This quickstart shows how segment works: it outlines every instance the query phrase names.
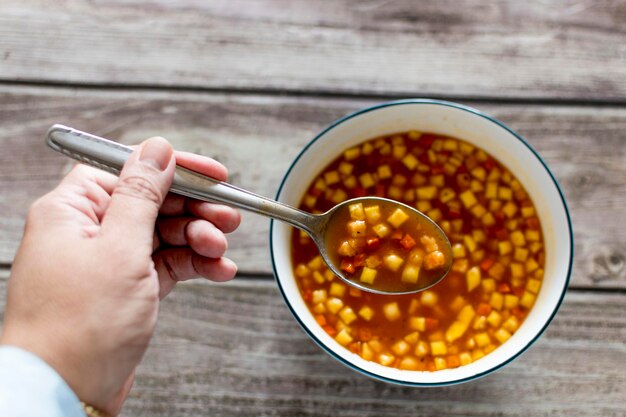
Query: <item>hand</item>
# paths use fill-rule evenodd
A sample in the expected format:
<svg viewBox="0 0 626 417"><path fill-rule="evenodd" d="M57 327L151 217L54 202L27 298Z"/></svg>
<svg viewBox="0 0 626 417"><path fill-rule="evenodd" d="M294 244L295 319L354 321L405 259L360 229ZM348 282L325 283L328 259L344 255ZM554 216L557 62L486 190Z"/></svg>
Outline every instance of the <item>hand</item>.
<svg viewBox="0 0 626 417"><path fill-rule="evenodd" d="M161 138L152 138L143 143L130 157L119 178L95 169L80 165L74 168L57 188L33 204L27 218L24 236L14 262L10 278L3 334L0 342L21 347L36 354L57 370L81 400L117 416L132 382L134 371L144 354L154 330L160 299L170 292L177 282L200 276L216 281L230 280L236 274L236 264L223 256L227 246L224 234L234 230L241 221L238 212L230 208L168 194L176 163L220 180L226 180L226 168L214 160L184 153L174 154L168 142Z"/></svg>

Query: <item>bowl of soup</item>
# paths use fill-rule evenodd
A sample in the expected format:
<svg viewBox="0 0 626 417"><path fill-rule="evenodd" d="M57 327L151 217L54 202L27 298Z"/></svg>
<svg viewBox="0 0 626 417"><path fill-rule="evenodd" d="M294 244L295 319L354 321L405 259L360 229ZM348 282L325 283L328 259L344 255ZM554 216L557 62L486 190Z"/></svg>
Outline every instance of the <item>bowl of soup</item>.
<svg viewBox="0 0 626 417"><path fill-rule="evenodd" d="M278 286L286 304L306 333L327 353L345 365L368 376L388 382L417 386L441 386L469 381L499 369L521 355L538 339L555 315L563 299L571 273L573 254L573 234L567 206L557 181L536 151L522 138L499 121L475 109L454 103L421 98L385 103L356 112L331 124L305 146L284 176L276 200L319 214L348 199L367 196L385 197L414 207L434 220L452 243L452 264L449 274L440 282L420 293L400 295L373 294L347 285L326 267L311 239L305 233L279 222L272 222L270 233L271 259ZM387 260L368 253L369 240L357 236L337 243L337 250L348 267L379 271L411 269L425 268L423 253L416 258L416 247L420 242L405 237L406 233L395 232ZM387 228L394 234L393 219L377 218L372 227ZM377 230L362 230L375 237ZM376 209L363 207L364 213Z"/></svg>

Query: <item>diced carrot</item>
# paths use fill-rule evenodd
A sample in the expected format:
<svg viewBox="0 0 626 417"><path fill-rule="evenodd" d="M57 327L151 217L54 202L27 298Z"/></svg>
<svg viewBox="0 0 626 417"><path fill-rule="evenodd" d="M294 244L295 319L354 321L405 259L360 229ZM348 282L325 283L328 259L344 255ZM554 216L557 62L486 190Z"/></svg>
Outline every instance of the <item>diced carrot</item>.
<svg viewBox="0 0 626 417"><path fill-rule="evenodd" d="M428 362L427 360L426 367L427 371L432 372L436 371L436 368L433 360L429 360Z"/></svg>
<svg viewBox="0 0 626 417"><path fill-rule="evenodd" d="M360 327L358 331L358 339L364 342L367 342L371 340L373 335L371 329L367 327Z"/></svg>
<svg viewBox="0 0 626 417"><path fill-rule="evenodd" d="M453 219L457 219L461 217L461 213L460 210L453 208L449 208L448 211L448 216Z"/></svg>
<svg viewBox="0 0 626 417"><path fill-rule="evenodd" d="M446 361L449 368L455 368L460 366L460 360L458 355L450 355L446 356Z"/></svg>
<svg viewBox="0 0 626 417"><path fill-rule="evenodd" d="M540 223L539 225L539 221L537 217L530 217L525 220L525 222L528 228L536 230L539 229Z"/></svg>
<svg viewBox="0 0 626 417"><path fill-rule="evenodd" d="M354 342L349 345L348 344L348 349L353 353L357 353L357 355L360 351L360 343L358 342Z"/></svg>
<svg viewBox="0 0 626 417"><path fill-rule="evenodd" d="M439 165L437 165L431 167L431 173L432 175L436 175L444 173L444 169L443 166Z"/></svg>
<svg viewBox="0 0 626 417"><path fill-rule="evenodd" d="M312 290L310 289L306 289L308 290L305 290L303 295L303 299L308 302L309 301L311 301L312 297Z"/></svg>
<svg viewBox="0 0 626 417"><path fill-rule="evenodd" d="M498 228L495 232L495 237L499 240L503 241L508 240L509 236L509 233L507 229L505 228Z"/></svg>
<svg viewBox="0 0 626 417"><path fill-rule="evenodd" d="M381 184L377 184L375 187L374 195L378 197L384 197L385 195L386 186Z"/></svg>
<svg viewBox="0 0 626 417"><path fill-rule="evenodd" d="M325 326L327 323L326 317L323 315L316 315L315 318L316 322L321 326Z"/></svg>
<svg viewBox="0 0 626 417"><path fill-rule="evenodd" d="M322 326L322 327L326 332L326 333L332 337L334 337L335 336L337 332L335 328L329 325Z"/></svg>
<svg viewBox="0 0 626 417"><path fill-rule="evenodd" d="M350 287L349 290L349 295L351 295L353 297L357 297L357 298L362 296L362 291L359 289L354 287Z"/></svg>
<svg viewBox="0 0 626 417"><path fill-rule="evenodd" d="M355 272L355 267L351 259L352 258L343 258L340 264L340 270L341 270L349 274L354 274Z"/></svg>
<svg viewBox="0 0 626 417"><path fill-rule="evenodd" d="M403 238L400 240L400 244L404 249L409 250L415 246L416 242L411 235L407 234L405 234Z"/></svg>
<svg viewBox="0 0 626 417"><path fill-rule="evenodd" d="M370 251L374 251L378 249L380 245L380 239L376 237L371 238L367 239L366 243L367 245L367 249Z"/></svg>
<svg viewBox="0 0 626 417"><path fill-rule="evenodd" d="M509 284L504 282L499 284L498 283L497 290L501 293L506 294L511 293L511 288Z"/></svg>
<svg viewBox="0 0 626 417"><path fill-rule="evenodd" d="M485 258L480 264L480 266L483 271L487 271L492 267L495 262L492 258Z"/></svg>
<svg viewBox="0 0 626 417"><path fill-rule="evenodd" d="M363 253L362 253L360 254L359 254L354 257L354 261L353 263L355 267L361 267L365 265L365 260L367 255Z"/></svg>
<svg viewBox="0 0 626 417"><path fill-rule="evenodd" d="M525 309L522 308L518 306L511 309L511 313L515 316L520 319L522 319L525 317L526 313Z"/></svg>
<svg viewBox="0 0 626 417"><path fill-rule="evenodd" d="M492 308L492 307L490 304L486 303L480 303L477 308L476 311L476 313L480 316L486 316L491 312Z"/></svg>
<svg viewBox="0 0 626 417"><path fill-rule="evenodd" d="M521 298L525 291L526 290L522 287L518 287L513 289L513 294Z"/></svg>
<svg viewBox="0 0 626 417"><path fill-rule="evenodd" d="M427 317L425 320L425 328L427 331L436 329L439 325L439 321L440 320Z"/></svg>
<svg viewBox="0 0 626 417"><path fill-rule="evenodd" d="M483 163L483 167L488 171L491 171L495 166L496 168L496 163L494 159L490 158L486 158L488 159Z"/></svg>

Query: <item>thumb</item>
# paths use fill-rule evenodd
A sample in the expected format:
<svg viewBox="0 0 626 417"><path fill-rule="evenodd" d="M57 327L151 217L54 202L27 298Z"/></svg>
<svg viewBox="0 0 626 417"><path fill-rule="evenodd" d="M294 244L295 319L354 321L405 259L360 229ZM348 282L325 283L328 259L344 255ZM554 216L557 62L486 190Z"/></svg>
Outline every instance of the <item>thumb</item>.
<svg viewBox="0 0 626 417"><path fill-rule="evenodd" d="M164 138L156 137L145 141L132 153L122 169L118 182L114 189L113 194L102 223L102 233L120 237L129 235L134 246L138 244L151 250L155 223L160 208L167 194L173 178L175 167L175 160L172 147Z"/></svg>

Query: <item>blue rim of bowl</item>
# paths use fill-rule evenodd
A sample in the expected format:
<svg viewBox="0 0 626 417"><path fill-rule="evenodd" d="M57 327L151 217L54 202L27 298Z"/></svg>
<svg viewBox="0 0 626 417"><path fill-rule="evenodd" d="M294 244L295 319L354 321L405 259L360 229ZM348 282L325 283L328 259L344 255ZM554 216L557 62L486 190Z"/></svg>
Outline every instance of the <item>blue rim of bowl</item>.
<svg viewBox="0 0 626 417"><path fill-rule="evenodd" d="M498 120L476 109L456 103L446 101L429 99L406 99L383 103L356 111L337 120L319 133L304 147L292 163L282 179L276 195L278 201L286 180L294 167L300 159L315 142L329 131L350 119L375 110L399 105L416 104L430 104L446 106L462 110L484 118L498 125L510 133L524 144L536 157L543 166L555 185L561 199L568 223L570 246L570 256L567 274L560 298L550 316L542 328L532 340L507 360L485 371L462 379L433 383L411 382L386 377L366 370L348 361L334 352L316 337L301 320L290 303L278 277L274 256L273 244L274 220L270 221L270 252L273 271L278 287L287 306L296 320L310 338L328 354L344 365L358 372L378 380L400 385L419 387L436 387L453 385L471 381L480 378L498 370L509 364L532 346L540 337L554 318L562 303L569 284L572 270L574 253L574 239L571 218L567 204L562 191L556 179L545 162L529 143L514 131Z"/></svg>

